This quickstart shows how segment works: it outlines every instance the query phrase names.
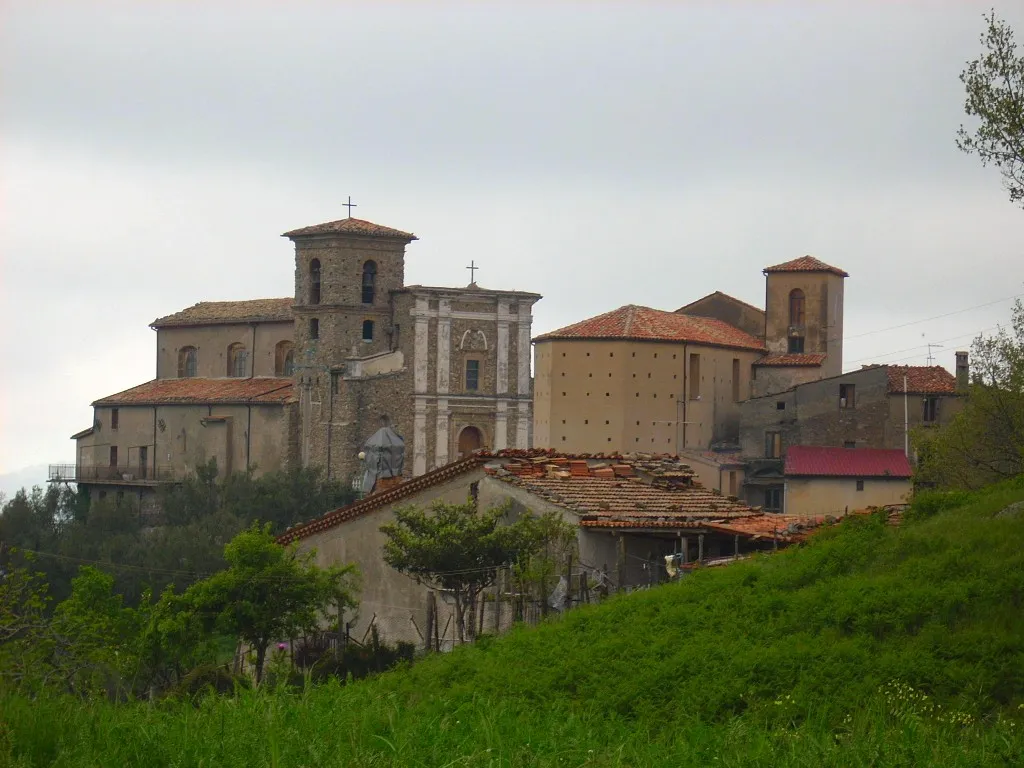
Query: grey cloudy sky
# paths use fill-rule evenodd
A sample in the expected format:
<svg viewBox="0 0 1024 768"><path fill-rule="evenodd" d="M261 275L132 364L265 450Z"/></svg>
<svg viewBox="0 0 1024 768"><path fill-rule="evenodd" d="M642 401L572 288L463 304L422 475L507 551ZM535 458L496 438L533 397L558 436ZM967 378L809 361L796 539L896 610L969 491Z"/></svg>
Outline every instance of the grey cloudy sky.
<svg viewBox="0 0 1024 768"><path fill-rule="evenodd" d="M808 253L847 269L845 366L877 361L924 363L927 342L942 343L936 359L951 368L954 350L1009 317L1009 297L1024 293L1024 213L1008 203L997 173L955 150L954 133L962 118L961 68L980 51L981 15L992 2L723 2L535 4L124 2L8 2L0 6L0 160L3 397L0 409L0 471L75 458L69 435L91 423L90 401L153 378L155 362L154 318L203 300L292 295L293 255L281 231L344 216L340 203L351 193L358 216L419 234L406 259L408 282L463 285L473 258L481 285L538 291L536 334L631 302L670 310L717 289L763 305L763 267ZM1024 36L1024 6L1003 0L995 8ZM879 330L990 302L986 307L894 330Z"/></svg>

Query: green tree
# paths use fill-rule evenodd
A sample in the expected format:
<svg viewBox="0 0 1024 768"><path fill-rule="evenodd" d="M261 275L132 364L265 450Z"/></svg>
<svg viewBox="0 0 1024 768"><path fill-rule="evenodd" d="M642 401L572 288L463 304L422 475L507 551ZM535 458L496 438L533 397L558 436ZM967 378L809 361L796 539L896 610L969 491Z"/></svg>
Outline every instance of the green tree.
<svg viewBox="0 0 1024 768"><path fill-rule="evenodd" d="M919 430L915 437L919 455L917 478L919 482L944 488L978 488L1001 479L1024 473L1024 306L1019 299L1014 306L1010 328L1000 328L998 332L987 337L980 336L972 344L972 378L963 408L948 424L939 430Z"/></svg>
<svg viewBox="0 0 1024 768"><path fill-rule="evenodd" d="M0 565L0 679L17 686L35 687L45 682L46 663L49 650L49 634L48 605L50 600L44 575L25 566L11 568Z"/></svg>
<svg viewBox="0 0 1024 768"><path fill-rule="evenodd" d="M536 517L527 513L514 522L508 522L509 505L483 510L471 499L464 504L433 503L428 511L411 505L394 510L395 521L380 528L385 535L384 558L389 565L423 583L453 592L456 611L456 630L461 643L474 632L473 622L466 623L467 610L474 606L481 591L494 583L499 569L515 564L538 550L544 538Z"/></svg>
<svg viewBox="0 0 1024 768"><path fill-rule="evenodd" d="M183 595L184 603L203 621L206 631L233 635L254 649L257 683L261 679L267 650L271 643L316 630L331 608L339 609L353 603L355 566L320 568L313 563L314 553L300 554L294 547L286 548L276 543L268 525L254 525L234 538L225 548L226 569L190 586Z"/></svg>
<svg viewBox="0 0 1024 768"><path fill-rule="evenodd" d="M988 27L981 37L984 54L969 62L959 77L966 88L965 110L967 115L978 120L973 132L961 125L957 135L957 146L966 153L978 155L983 165L993 164L1000 170L1011 201L1024 205L1024 57L1018 56L1012 28L992 11L984 17Z"/></svg>

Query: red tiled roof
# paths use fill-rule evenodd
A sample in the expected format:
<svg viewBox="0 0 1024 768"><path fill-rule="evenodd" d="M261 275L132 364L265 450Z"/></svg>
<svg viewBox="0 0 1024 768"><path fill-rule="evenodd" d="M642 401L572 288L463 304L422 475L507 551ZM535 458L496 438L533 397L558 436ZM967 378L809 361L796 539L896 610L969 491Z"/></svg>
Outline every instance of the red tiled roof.
<svg viewBox="0 0 1024 768"><path fill-rule="evenodd" d="M626 305L615 310L536 337L535 342L554 339L582 339L668 341L700 343L715 346L761 351L765 348L760 340L720 320L668 312L635 305Z"/></svg>
<svg viewBox="0 0 1024 768"><path fill-rule="evenodd" d="M763 271L764 274L776 272L827 272L838 275L842 277L849 277L848 273L841 269L827 264L812 256L806 255L796 259L772 266L766 267Z"/></svg>
<svg viewBox="0 0 1024 768"><path fill-rule="evenodd" d="M956 390L956 377L940 366L899 366L887 365L888 381L888 392L903 394L904 390L904 375L907 379L907 394L954 394Z"/></svg>
<svg viewBox="0 0 1024 768"><path fill-rule="evenodd" d="M324 234L344 234L367 237L396 238L411 241L418 239L414 234L376 224L368 221L356 218L346 218L340 220L304 227L286 232L282 236L292 238L302 236Z"/></svg>
<svg viewBox="0 0 1024 768"><path fill-rule="evenodd" d="M910 465L903 451L895 449L855 448L844 448L800 445L788 447L783 473L787 476L860 477L885 477L910 478L912 473Z"/></svg>
<svg viewBox="0 0 1024 768"><path fill-rule="evenodd" d="M819 366L823 364L826 358L826 354L816 353L789 353L785 354L771 354L763 356L754 362L754 365L761 366L794 367L802 366L813 367Z"/></svg>
<svg viewBox="0 0 1024 768"><path fill-rule="evenodd" d="M257 403L271 404L287 402L292 396L292 383L290 379L280 378L261 377L257 378L192 378L158 379L95 401L93 406L176 404L237 403Z"/></svg>
<svg viewBox="0 0 1024 768"><path fill-rule="evenodd" d="M741 536L748 539L774 539L780 542L788 543L801 540L817 528L830 523L830 519L825 517L809 517L789 515L753 513L747 516L737 517L726 520L651 520L639 525L634 521L605 519L585 519L580 522L580 527L593 528L642 528L700 529Z"/></svg>
<svg viewBox="0 0 1024 768"><path fill-rule="evenodd" d="M201 302L179 312L154 320L150 325L154 328L177 326L262 322L289 322L293 320L292 307L295 299L289 298L273 298L237 301Z"/></svg>

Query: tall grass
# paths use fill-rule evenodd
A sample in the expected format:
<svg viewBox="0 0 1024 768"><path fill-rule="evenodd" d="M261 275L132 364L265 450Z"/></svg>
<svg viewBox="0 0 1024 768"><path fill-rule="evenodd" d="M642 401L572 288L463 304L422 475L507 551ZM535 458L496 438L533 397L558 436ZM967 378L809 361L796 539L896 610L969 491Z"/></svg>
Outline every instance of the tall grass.
<svg viewBox="0 0 1024 768"><path fill-rule="evenodd" d="M358 684L309 686L303 692L245 691L234 697L119 705L57 697L34 701L0 694L0 763L19 766L172 765L320 766L583 766L696 765L834 766L900 765L979 766L1024 764L1024 516L994 517L1007 504L1024 499L1024 480L966 496L959 507L934 502L899 530L887 527L879 517L850 520L804 547L693 575L685 581L571 612L557 621L479 643Z"/></svg>

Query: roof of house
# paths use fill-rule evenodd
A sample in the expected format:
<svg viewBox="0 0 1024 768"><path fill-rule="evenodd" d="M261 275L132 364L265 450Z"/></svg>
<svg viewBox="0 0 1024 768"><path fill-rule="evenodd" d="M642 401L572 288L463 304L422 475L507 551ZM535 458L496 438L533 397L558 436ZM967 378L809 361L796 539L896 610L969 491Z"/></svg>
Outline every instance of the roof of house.
<svg viewBox="0 0 1024 768"><path fill-rule="evenodd" d="M789 447L786 453L784 472L786 476L854 477L862 478L873 477L911 478L912 472L908 459L903 451L898 449L848 448L797 445Z"/></svg>
<svg viewBox="0 0 1024 768"><path fill-rule="evenodd" d="M384 226L366 220L355 218L344 218L344 219L303 227L286 232L282 236L292 238L302 236L326 234L345 234L365 237L394 238L413 241L418 239L414 234Z"/></svg>
<svg viewBox="0 0 1024 768"><path fill-rule="evenodd" d="M748 506L701 487L693 481L694 472L676 457L647 454L594 454L562 455L550 449L507 449L495 452L481 451L385 490L368 496L352 504L290 529L277 538L281 544L302 539L401 500L475 470L481 470L579 514L582 520L605 520L623 522L630 527L658 527L660 521L678 527L687 520L723 520L755 514Z"/></svg>
<svg viewBox="0 0 1024 768"><path fill-rule="evenodd" d="M289 401L293 394L292 381L285 378L259 377L255 378L191 378L157 379L95 401L93 406L188 404L281 404Z"/></svg>
<svg viewBox="0 0 1024 768"><path fill-rule="evenodd" d="M826 272L838 275L842 277L849 277L848 273L841 269L827 264L812 256L807 255L779 264L764 268L763 274L782 272Z"/></svg>
<svg viewBox="0 0 1024 768"><path fill-rule="evenodd" d="M721 533L735 535L754 540L761 539L774 539L780 542L789 543L805 539L810 533L826 524L830 524L835 519L823 516L814 517L791 515L753 513L746 516L712 520L674 520L670 519L649 521L638 527L635 521L603 519L583 519L580 523L581 527L590 528L607 528L694 529L709 530Z"/></svg>
<svg viewBox="0 0 1024 768"><path fill-rule="evenodd" d="M674 311L677 313L686 314L686 312L697 304L708 299L718 297L751 309L763 315L765 310L721 291L717 290L689 303Z"/></svg>
<svg viewBox="0 0 1024 768"><path fill-rule="evenodd" d="M615 310L536 337L534 342L557 339L625 340L684 342L698 343L714 346L762 351L764 347L760 340L720 320L663 311L636 305L626 305Z"/></svg>
<svg viewBox="0 0 1024 768"><path fill-rule="evenodd" d="M154 320L150 325L154 328L177 326L185 326L263 322L289 322L293 320L292 307L295 301L291 297L232 301L200 302L179 312Z"/></svg>
<svg viewBox="0 0 1024 768"><path fill-rule="evenodd" d="M785 354L769 354L762 357L755 361L754 365L760 366L779 367L814 367L821 366L824 362L826 358L826 354L816 353L787 353Z"/></svg>
<svg viewBox="0 0 1024 768"><path fill-rule="evenodd" d="M906 377L906 389L908 394L954 394L956 390L956 377L941 366L901 366L887 365L888 383L888 392L893 393L904 394L904 377Z"/></svg>
<svg viewBox="0 0 1024 768"><path fill-rule="evenodd" d="M69 439L76 440L82 438L94 433L95 429L94 425L89 427L78 432L72 435Z"/></svg>

